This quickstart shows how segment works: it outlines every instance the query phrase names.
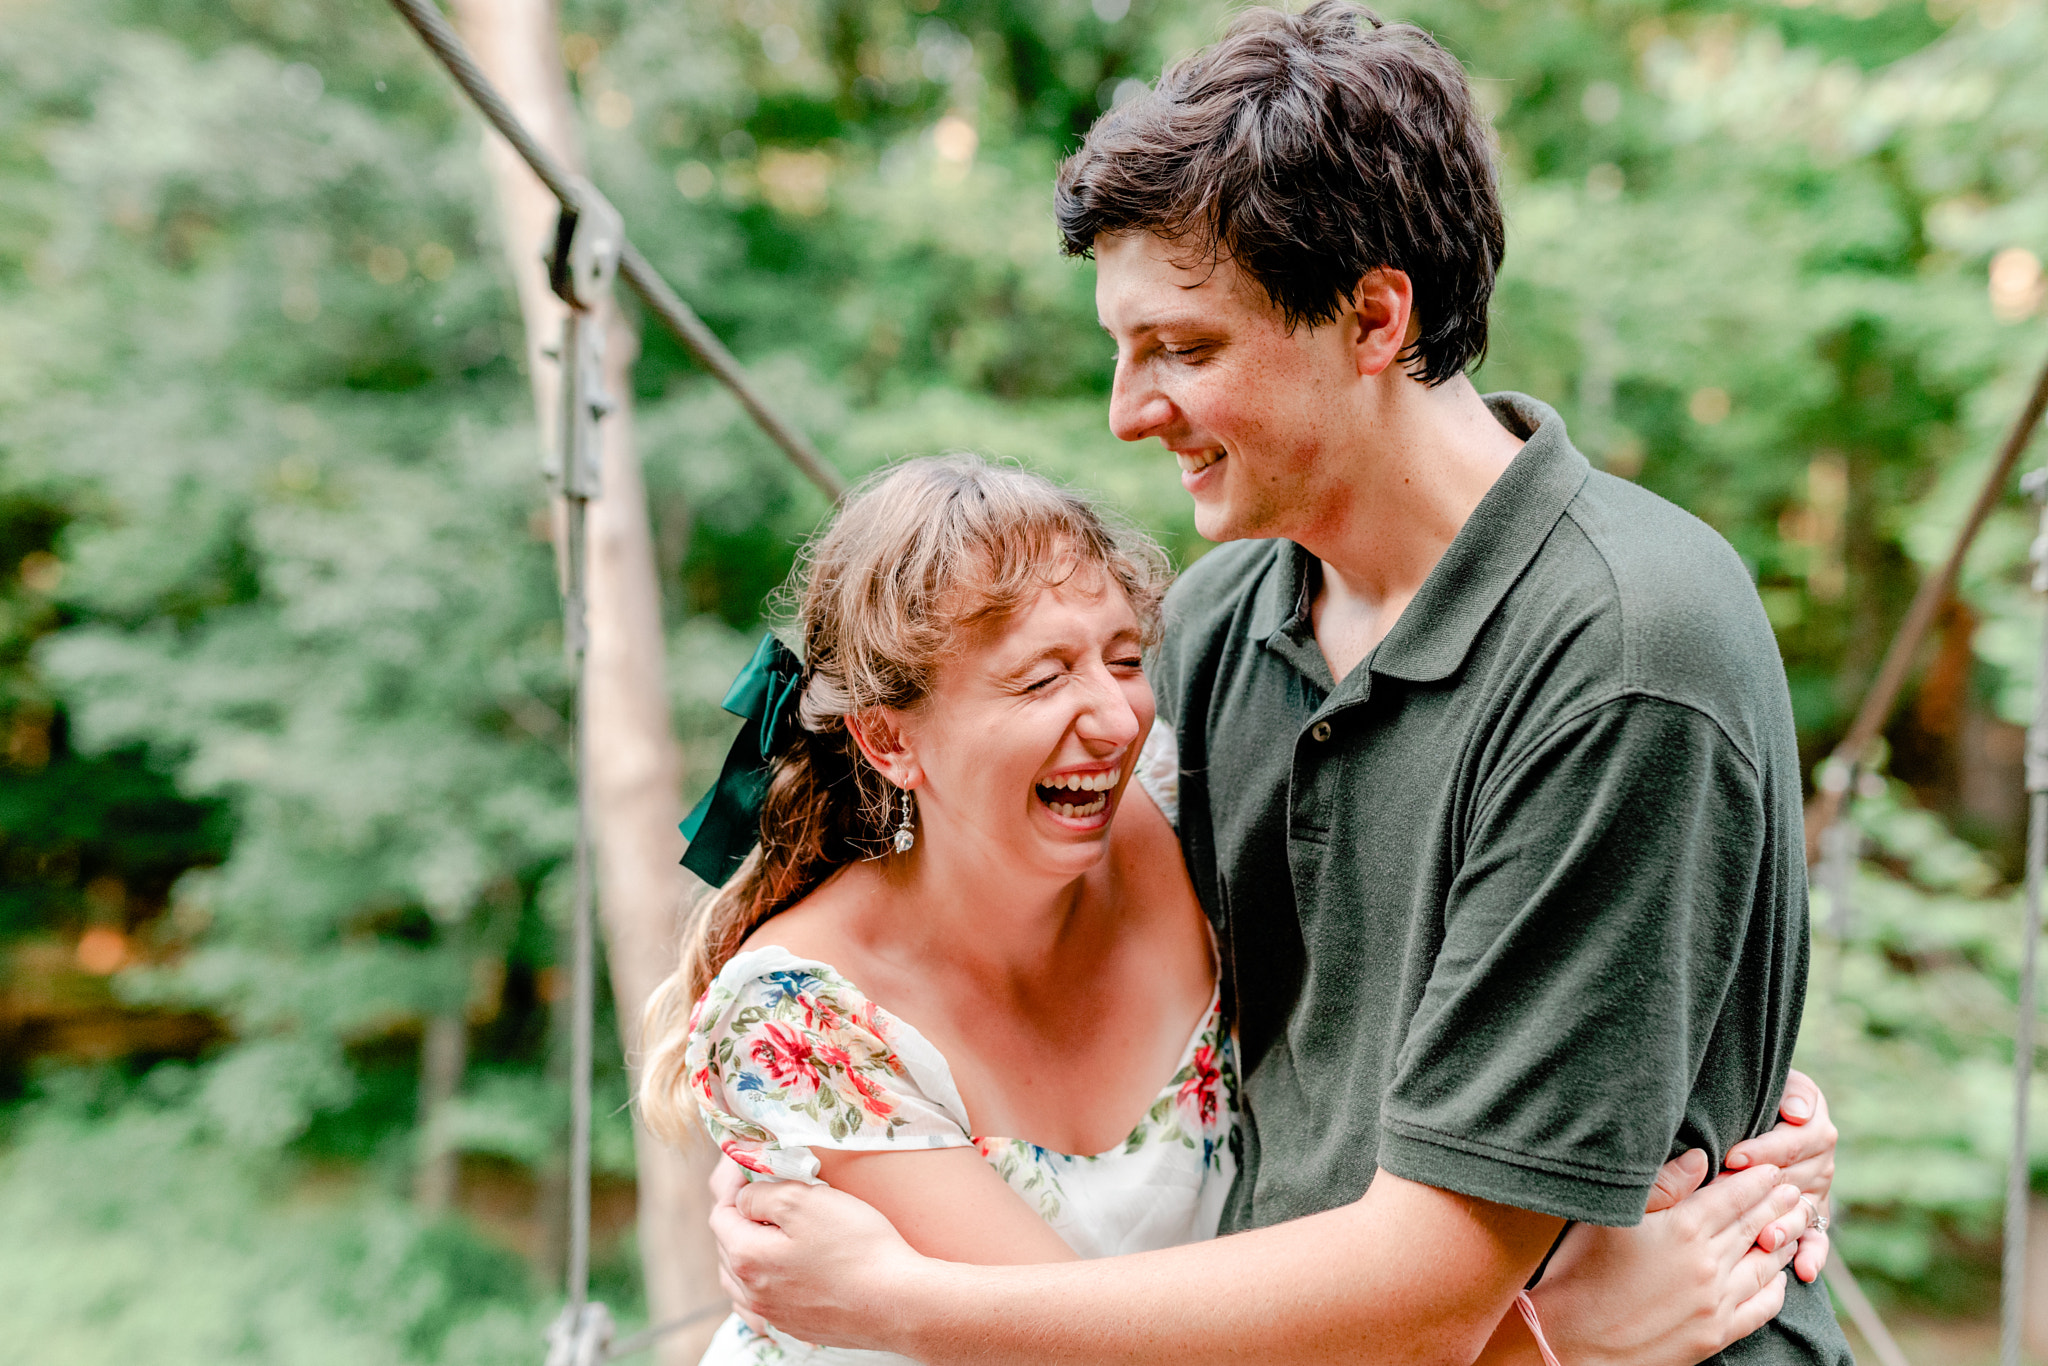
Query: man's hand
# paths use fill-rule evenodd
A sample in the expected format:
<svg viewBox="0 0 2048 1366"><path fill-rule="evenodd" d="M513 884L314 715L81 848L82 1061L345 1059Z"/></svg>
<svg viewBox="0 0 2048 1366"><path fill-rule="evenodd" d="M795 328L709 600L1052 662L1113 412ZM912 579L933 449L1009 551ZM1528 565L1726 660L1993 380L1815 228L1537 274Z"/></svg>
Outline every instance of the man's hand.
<svg viewBox="0 0 2048 1366"><path fill-rule="evenodd" d="M1838 1132L1830 1120L1826 1098L1811 1078L1796 1070L1790 1071L1779 1110L1782 1122L1764 1134L1731 1147L1723 1164L1728 1171L1741 1171L1758 1164L1779 1167L1783 1180L1797 1186L1813 1205L1812 1213L1803 1204L1793 1214L1800 1246L1792 1268L1802 1281L1810 1283L1820 1275L1830 1251L1828 1234L1807 1226L1807 1220L1828 1210Z"/></svg>
<svg viewBox="0 0 2048 1366"><path fill-rule="evenodd" d="M717 1201L709 1221L719 1247L721 1283L741 1317L759 1333L769 1324L807 1342L886 1351L888 1344L877 1335L880 1308L894 1302L895 1292L931 1264L906 1244L888 1220L868 1204L826 1186L784 1182L747 1182L739 1168L727 1160L713 1173L712 1189Z"/></svg>

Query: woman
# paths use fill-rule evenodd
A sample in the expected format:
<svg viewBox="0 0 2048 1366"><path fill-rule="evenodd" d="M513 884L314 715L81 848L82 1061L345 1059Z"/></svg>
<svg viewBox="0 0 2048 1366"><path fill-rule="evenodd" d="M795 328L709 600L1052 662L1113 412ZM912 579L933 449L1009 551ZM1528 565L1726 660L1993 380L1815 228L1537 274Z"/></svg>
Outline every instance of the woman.
<svg viewBox="0 0 2048 1366"><path fill-rule="evenodd" d="M653 1130L681 1143L699 1117L733 1161L764 1178L827 1182L876 1205L923 1254L982 1264L1040 1262L1148 1250L1213 1236L1234 1169L1235 1072L1211 940L1165 811L1137 777L1154 707L1141 667L1168 577L1156 546L1110 529L1083 499L1023 471L950 456L904 464L866 485L810 550L798 609L807 656L754 688L762 707L734 752L775 755L758 820L759 844L695 917L680 967L649 1006L641 1106ZM1770 1317L1769 1295L1742 1295L1733 1269L1709 1287L1678 1273L1711 1249L1732 1269L1731 1218L1701 1219L1686 1256L1668 1251L1671 1231L1584 1230L1568 1241L1567 1259L1599 1282L1598 1295L1555 1295L1575 1341L1630 1332L1633 1361L1696 1362ZM731 1319L715 1339L706 1363L873 1361L875 1354L811 1348ZM1714 1322L1716 1337L1660 1332L1638 1351L1644 1323ZM1805 1211L1793 1211L1764 1235L1774 1248L1799 1235ZM1698 1160L1666 1170L1683 1195L1705 1174ZM1495 1338L1504 1354L1522 1327L1512 1314ZM745 786L731 759L720 789Z"/></svg>

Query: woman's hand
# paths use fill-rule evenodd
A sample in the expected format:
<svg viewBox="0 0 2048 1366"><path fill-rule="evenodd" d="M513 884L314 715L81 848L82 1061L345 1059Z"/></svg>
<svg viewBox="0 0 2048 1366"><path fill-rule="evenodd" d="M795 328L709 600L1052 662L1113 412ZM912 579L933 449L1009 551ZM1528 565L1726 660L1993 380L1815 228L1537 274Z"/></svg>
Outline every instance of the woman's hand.
<svg viewBox="0 0 2048 1366"><path fill-rule="evenodd" d="M723 1160L711 1179L714 1204L709 1223L719 1249L720 1281L738 1314L757 1332L765 1333L769 1323L805 1342L888 1351L893 1344L875 1335L896 1287L891 1273L908 1277L923 1261L882 1214L857 1198L825 1186L786 1182L748 1182L736 1166Z"/></svg>
<svg viewBox="0 0 2048 1366"><path fill-rule="evenodd" d="M1577 1224L1569 1232L1532 1296L1557 1357L1576 1366L1693 1366L1766 1324L1782 1307L1786 1284L1784 1269L1798 1247L1796 1231L1805 1214L1797 1187L1783 1182L1776 1167L1759 1162L1699 1189L1710 1167L1705 1152L1695 1149L1663 1166L1642 1224L1630 1230Z"/></svg>
<svg viewBox="0 0 2048 1366"><path fill-rule="evenodd" d="M1789 1074L1779 1110L1782 1122L1763 1135L1732 1146L1724 1162L1725 1170L1739 1171L1754 1165L1774 1165L1781 1170L1783 1180L1798 1186L1813 1205L1813 1215L1826 1214L1834 1167L1838 1132L1831 1122L1825 1097L1811 1078L1794 1069ZM1828 1234L1817 1228L1804 1228L1800 1234L1800 1245L1792 1267L1802 1281L1811 1282L1820 1275L1829 1254Z"/></svg>

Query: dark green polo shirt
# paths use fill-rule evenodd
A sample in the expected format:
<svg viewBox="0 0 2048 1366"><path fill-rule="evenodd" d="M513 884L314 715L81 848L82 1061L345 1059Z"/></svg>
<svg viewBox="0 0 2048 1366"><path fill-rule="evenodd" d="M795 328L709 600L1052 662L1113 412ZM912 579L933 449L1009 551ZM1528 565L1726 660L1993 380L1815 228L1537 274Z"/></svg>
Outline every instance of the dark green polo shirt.
<svg viewBox="0 0 2048 1366"><path fill-rule="evenodd" d="M1224 1226L1263 1226L1356 1200L1379 1166L1417 1182L1567 1218L1619 1226L1637 1222L1660 1163L1694 1145L1714 1156L1770 1126L1793 1050L1808 957L1799 760L1784 674L1771 630L1739 557L1705 524L1633 484L1590 469L1549 407L1512 393L1487 402L1527 444L1482 501L1388 636L1340 684L1331 678L1308 621L1313 559L1291 542L1234 542L1206 554L1175 585L1152 679L1180 743L1180 833L1192 874L1217 927L1245 1070L1245 1153ZM1724 1354L1731 1363L1851 1361L1822 1289L1793 1281L1781 1319Z"/></svg>

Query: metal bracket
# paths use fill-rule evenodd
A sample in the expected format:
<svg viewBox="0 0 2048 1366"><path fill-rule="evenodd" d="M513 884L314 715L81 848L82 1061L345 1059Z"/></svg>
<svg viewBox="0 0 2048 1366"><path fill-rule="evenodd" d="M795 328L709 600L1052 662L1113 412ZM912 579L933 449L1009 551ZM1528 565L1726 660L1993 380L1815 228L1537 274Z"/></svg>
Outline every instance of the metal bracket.
<svg viewBox="0 0 2048 1366"><path fill-rule="evenodd" d="M567 306L562 343L556 358L561 367L562 391L557 449L547 475L565 497L587 500L601 495L601 452L597 424L614 406L603 384L604 325L594 310L605 300L617 271L624 240L622 217L594 188L581 181L578 208L561 210L548 262L550 286Z"/></svg>
<svg viewBox="0 0 2048 1366"><path fill-rule="evenodd" d="M566 1306L548 1329L546 1366L603 1366L610 1358L609 1349L614 1330L614 1324L607 1308L602 1302L588 1301L579 1306Z"/></svg>
<svg viewBox="0 0 2048 1366"><path fill-rule="evenodd" d="M2020 480L2022 491L2042 505L2041 524L2029 551L2033 565L2032 587L2036 592L2048 593L2048 466L2026 472ZM2031 794L2048 793L2048 728L2039 715L2041 708L2037 706L2037 719L2027 732L2024 762L2025 788ZM2048 674L2036 680L2037 688L2048 687Z"/></svg>
<svg viewBox="0 0 2048 1366"><path fill-rule="evenodd" d="M1816 778L1817 786L1823 791L1838 795L1846 795L1854 777L1855 765L1837 756L1831 755L1821 763Z"/></svg>
<svg viewBox="0 0 2048 1366"><path fill-rule="evenodd" d="M2036 592L2048 592L2048 467L2029 471L2023 475L2020 482L2022 491L2036 502L2042 504L2042 523L2035 539L2030 546L2029 557L2034 567L2032 586Z"/></svg>
<svg viewBox="0 0 2048 1366"><path fill-rule="evenodd" d="M576 180L577 208L563 208L558 218L555 242L549 257L550 287L572 309L588 310L603 300L618 269L625 239L622 216L587 180Z"/></svg>
<svg viewBox="0 0 2048 1366"><path fill-rule="evenodd" d="M602 492L602 448L599 424L614 406L604 389L605 314L600 310L617 271L625 239L620 214L587 182L578 181L577 207L561 209L548 262L550 286L566 305L562 341L554 356L560 370L561 396L555 441L544 471L551 487L564 498L567 508L567 543L562 561L566 648L572 660L580 660L587 645L586 606L586 515L589 502Z"/></svg>

